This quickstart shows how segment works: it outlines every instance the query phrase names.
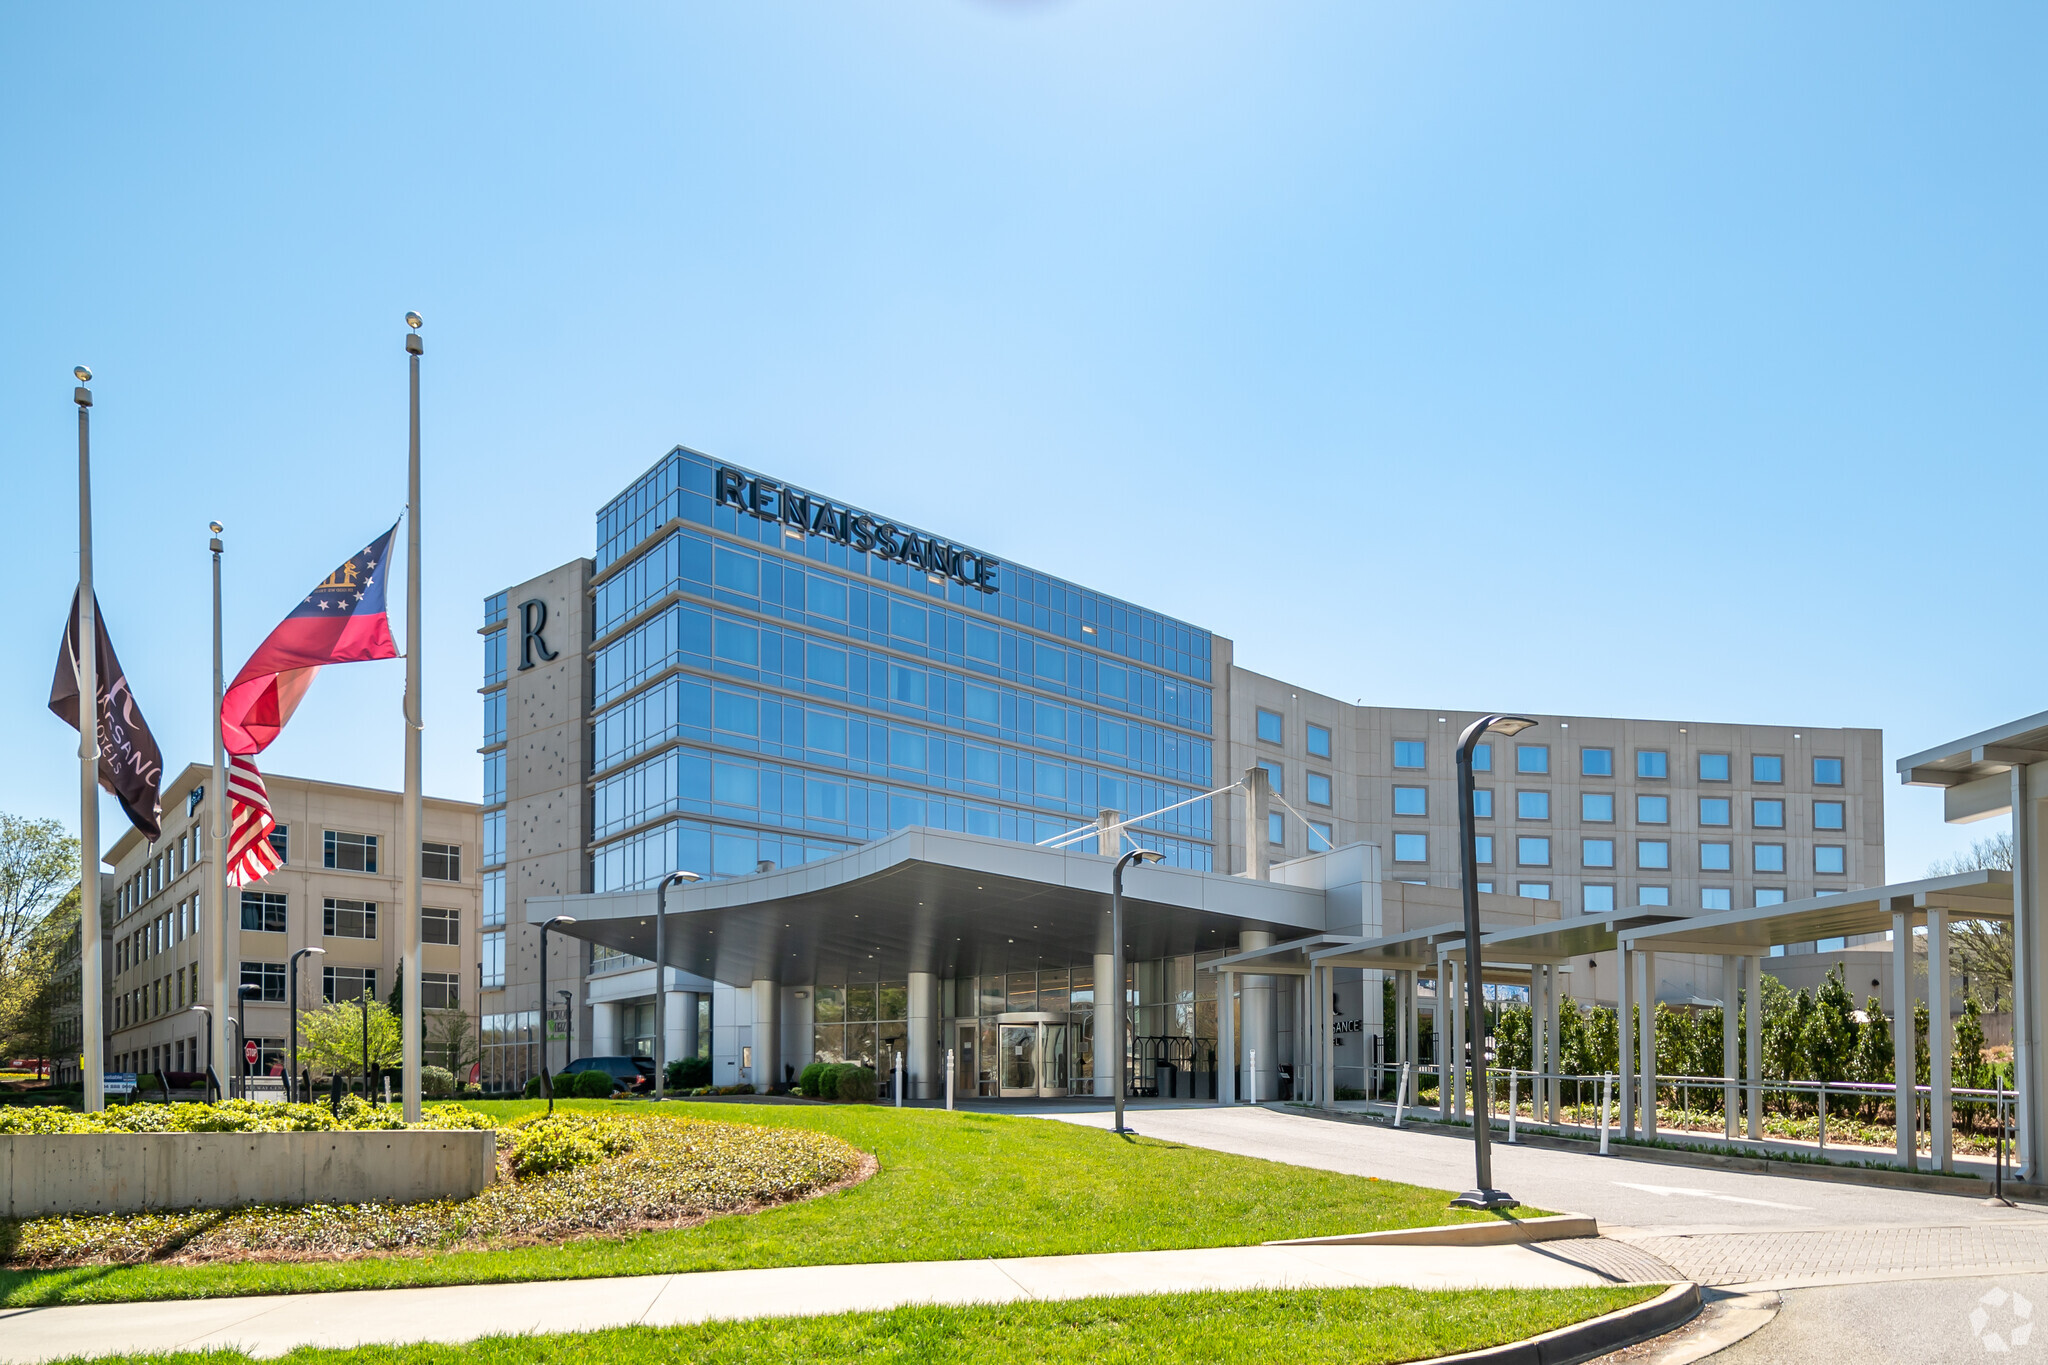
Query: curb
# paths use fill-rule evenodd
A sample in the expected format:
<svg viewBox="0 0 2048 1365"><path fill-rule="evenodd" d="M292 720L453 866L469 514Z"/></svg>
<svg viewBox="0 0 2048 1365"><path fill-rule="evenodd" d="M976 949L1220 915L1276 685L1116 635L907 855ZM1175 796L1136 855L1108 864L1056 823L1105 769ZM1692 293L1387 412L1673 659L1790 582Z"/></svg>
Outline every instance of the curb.
<svg viewBox="0 0 2048 1365"><path fill-rule="evenodd" d="M1265 1246L1377 1245L1433 1245L1484 1246L1598 1237L1597 1220L1587 1215L1566 1214L1523 1220L1506 1218L1493 1222L1457 1224L1262 1242Z"/></svg>
<svg viewBox="0 0 2048 1365"><path fill-rule="evenodd" d="M1993 1187L1990 1181L1972 1177L1872 1167L1842 1165L1649 1146L1615 1137L1610 1142L1610 1156L1661 1164L1721 1169L1940 1193L1990 1197ZM1598 1140L1549 1134L1523 1127L1513 1146L1598 1154ZM1450 1135L1469 1134L1469 1126L1415 1118L1411 1112L1402 1126ZM2009 1198L2048 1199L2048 1187L2007 1178L2003 1185ZM1374 1119L1304 1109L1296 1111L1327 1120L1373 1126L1388 1126ZM1496 1146L1509 1146L1496 1129Z"/></svg>
<svg viewBox="0 0 2048 1365"><path fill-rule="evenodd" d="M1625 1309L1518 1342L1437 1358L1437 1365L1450 1365L1454 1362L1483 1362L1487 1365L1575 1365L1666 1333L1686 1323L1701 1311L1702 1297L1698 1285L1689 1282L1674 1285L1659 1296Z"/></svg>

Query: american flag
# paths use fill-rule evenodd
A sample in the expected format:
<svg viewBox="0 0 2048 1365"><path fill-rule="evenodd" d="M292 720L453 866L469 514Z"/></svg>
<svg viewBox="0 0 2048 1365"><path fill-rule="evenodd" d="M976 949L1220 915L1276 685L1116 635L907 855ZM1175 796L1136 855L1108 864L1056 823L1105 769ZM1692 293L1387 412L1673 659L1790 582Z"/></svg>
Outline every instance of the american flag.
<svg viewBox="0 0 2048 1365"><path fill-rule="evenodd" d="M228 790L230 809L230 829L227 874L228 884L238 887L260 880L281 867L282 862L268 837L275 824L260 773L252 759L244 755L228 755Z"/></svg>

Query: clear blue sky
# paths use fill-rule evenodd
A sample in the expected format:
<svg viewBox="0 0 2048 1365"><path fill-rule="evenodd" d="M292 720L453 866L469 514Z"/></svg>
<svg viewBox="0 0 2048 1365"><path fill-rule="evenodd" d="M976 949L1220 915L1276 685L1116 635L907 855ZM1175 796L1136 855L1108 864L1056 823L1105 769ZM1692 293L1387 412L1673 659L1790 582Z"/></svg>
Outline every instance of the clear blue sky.
<svg viewBox="0 0 2048 1365"><path fill-rule="evenodd" d="M208 749L207 519L229 526L229 669L326 570L392 522L404 499L403 311L426 315L428 790L476 795L480 598L592 547L594 508L677 441L769 471L1230 634L1247 665L1332 694L1388 703L1884 728L1892 756L2048 706L2036 597L2043 423L2045 12L2032 6L1226 5L947 2L856 6L8 8L0 12L0 442L12 522L0 556L10 609L0 810L75 819L74 739L43 708L75 564L71 365L95 367L100 597L172 768ZM278 771L397 785L400 664L332 669L265 762ZM1988 831L1942 827L1934 797L1891 786L1887 819L1894 878Z"/></svg>

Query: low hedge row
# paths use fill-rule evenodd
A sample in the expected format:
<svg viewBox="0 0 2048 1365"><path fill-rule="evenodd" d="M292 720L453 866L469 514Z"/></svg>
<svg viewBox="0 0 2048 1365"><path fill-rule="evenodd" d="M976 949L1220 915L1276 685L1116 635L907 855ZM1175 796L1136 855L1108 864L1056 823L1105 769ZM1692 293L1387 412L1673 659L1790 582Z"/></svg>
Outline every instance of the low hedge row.
<svg viewBox="0 0 2048 1365"><path fill-rule="evenodd" d="M799 1094L810 1098L851 1102L873 1102L877 1095L877 1079L873 1070L856 1064L814 1062L804 1068L797 1079L796 1088Z"/></svg>

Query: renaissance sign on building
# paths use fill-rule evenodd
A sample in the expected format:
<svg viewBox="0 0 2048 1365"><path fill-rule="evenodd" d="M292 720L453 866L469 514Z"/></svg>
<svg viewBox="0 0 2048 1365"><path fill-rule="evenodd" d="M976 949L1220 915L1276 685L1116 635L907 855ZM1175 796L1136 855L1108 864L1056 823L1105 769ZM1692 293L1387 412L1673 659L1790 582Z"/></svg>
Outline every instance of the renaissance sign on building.
<svg viewBox="0 0 2048 1365"><path fill-rule="evenodd" d="M883 559L901 562L930 573L938 573L990 595L999 592L1000 561L984 554L875 517L765 478L721 465L715 473L714 496L717 505L734 507L764 521L788 525Z"/></svg>

